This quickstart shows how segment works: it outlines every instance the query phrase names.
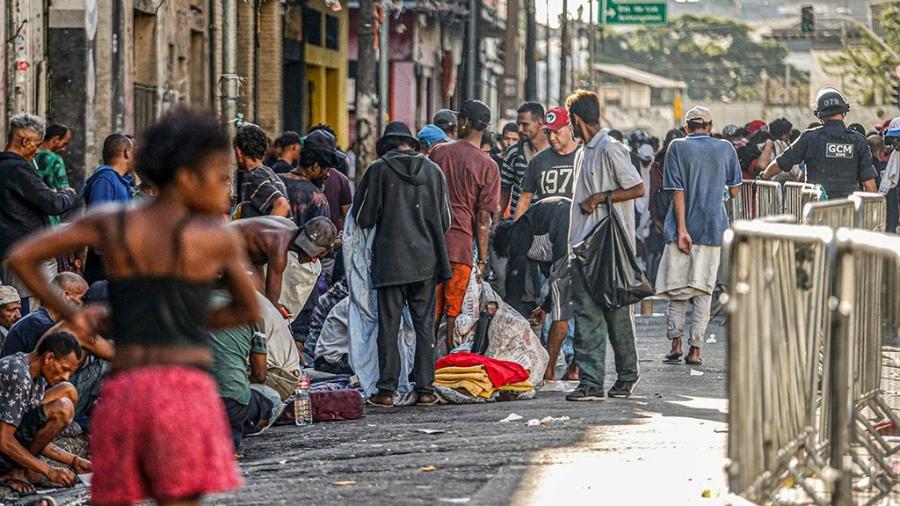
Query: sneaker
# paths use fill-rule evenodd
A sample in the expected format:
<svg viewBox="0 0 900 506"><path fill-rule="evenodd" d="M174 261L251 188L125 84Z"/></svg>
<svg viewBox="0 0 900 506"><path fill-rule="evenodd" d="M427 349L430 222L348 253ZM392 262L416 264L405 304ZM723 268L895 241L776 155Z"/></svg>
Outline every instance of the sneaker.
<svg viewBox="0 0 900 506"><path fill-rule="evenodd" d="M608 396L612 398L630 398L635 387L639 381L639 377L632 381L627 381L617 380L609 391Z"/></svg>
<svg viewBox="0 0 900 506"><path fill-rule="evenodd" d="M596 387L585 385L579 385L576 389L564 398L568 401L594 401L603 400L605 396L604 391L602 387Z"/></svg>

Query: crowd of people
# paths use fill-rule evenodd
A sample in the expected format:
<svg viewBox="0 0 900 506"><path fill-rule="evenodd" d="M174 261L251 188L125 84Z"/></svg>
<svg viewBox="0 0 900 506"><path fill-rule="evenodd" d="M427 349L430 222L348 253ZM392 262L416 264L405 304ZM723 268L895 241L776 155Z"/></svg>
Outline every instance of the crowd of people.
<svg viewBox="0 0 900 506"><path fill-rule="evenodd" d="M800 134L786 118L719 127L708 108L694 106L661 140L639 129L627 136L602 124L599 95L581 89L553 108L526 101L496 135L489 127L497 120L484 102L468 100L456 111L443 109L415 135L402 121L387 124L377 144L378 158L357 179L354 154L340 150L329 125L316 125L304 135L288 130L271 142L263 128L245 122L232 138L214 116L186 109L171 111L138 137L116 132L104 140L101 163L79 192L70 187L62 156L74 132L24 113L11 118L7 145L0 162L0 481L22 494L42 485L73 486L77 474L93 472L92 499L95 504L131 503L147 498L188 501L241 484L234 458L245 436L261 434L280 417L305 369L350 377L363 367L350 348L360 323L361 297L373 301L375 381L366 403L381 409L397 407L401 386L409 382L414 389L402 404L433 405L444 400L434 386L437 355L473 347L453 341L471 285L486 282L542 339L550 359L542 378L578 380L569 402L631 397L640 378L632 307L606 304L587 268L570 254L609 221L619 222L629 249L668 306L666 362L699 365L719 268L723 234L730 224L724 201L736 196L744 179L817 182L832 199L862 189L887 193L895 230L900 169L900 117L873 134L844 124L847 101L825 90L816 111L821 123ZM53 445L57 436L90 433L90 460ZM403 366L401 328L414 336L412 368ZM615 383L605 389L607 340L615 357Z"/></svg>

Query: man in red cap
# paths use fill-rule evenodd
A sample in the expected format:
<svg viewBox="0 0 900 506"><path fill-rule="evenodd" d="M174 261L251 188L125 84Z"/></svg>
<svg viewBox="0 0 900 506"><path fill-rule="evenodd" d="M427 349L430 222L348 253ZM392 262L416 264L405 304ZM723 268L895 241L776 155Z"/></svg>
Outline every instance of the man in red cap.
<svg viewBox="0 0 900 506"><path fill-rule="evenodd" d="M532 202L551 196L558 196L572 198L574 187L574 161L580 145L576 142L567 109L560 107L550 108L543 118L543 128L551 147L534 156L528 164L522 183L522 192L515 214L516 221L527 212Z"/></svg>

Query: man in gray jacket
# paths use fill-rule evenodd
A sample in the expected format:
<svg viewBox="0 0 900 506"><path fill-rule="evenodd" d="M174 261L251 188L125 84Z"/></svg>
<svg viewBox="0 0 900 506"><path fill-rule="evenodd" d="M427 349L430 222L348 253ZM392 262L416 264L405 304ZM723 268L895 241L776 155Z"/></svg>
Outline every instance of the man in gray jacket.
<svg viewBox="0 0 900 506"><path fill-rule="evenodd" d="M403 122L388 123L377 147L379 158L367 170L358 188L353 205L354 218L361 228L377 227L372 250L372 282L377 291L379 318L379 330L377 339L380 377L377 383L378 391L368 402L380 406L391 406L400 375L400 355L398 345L401 311L408 304L416 334L416 348L414 365L415 387L420 405L432 405L438 402L433 390L435 356L434 311L436 285L450 278L451 272L444 236L450 225L450 210L445 179L439 167L418 152L418 142Z"/></svg>

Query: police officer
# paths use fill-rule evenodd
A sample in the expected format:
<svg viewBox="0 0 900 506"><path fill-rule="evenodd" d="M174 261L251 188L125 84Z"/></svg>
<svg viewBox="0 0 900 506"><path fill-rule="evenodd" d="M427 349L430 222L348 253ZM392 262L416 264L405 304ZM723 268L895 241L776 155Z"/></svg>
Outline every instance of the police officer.
<svg viewBox="0 0 900 506"><path fill-rule="evenodd" d="M815 115L822 121L822 126L807 130L786 150L777 157L766 169L762 175L762 179L769 179L783 171L789 171L795 165L805 162L808 182L821 185L829 199L845 198L859 189L860 184L867 193L876 191L876 174L870 149L865 137L845 126L844 119L851 107L841 92L834 88L824 88L817 93Z"/></svg>

